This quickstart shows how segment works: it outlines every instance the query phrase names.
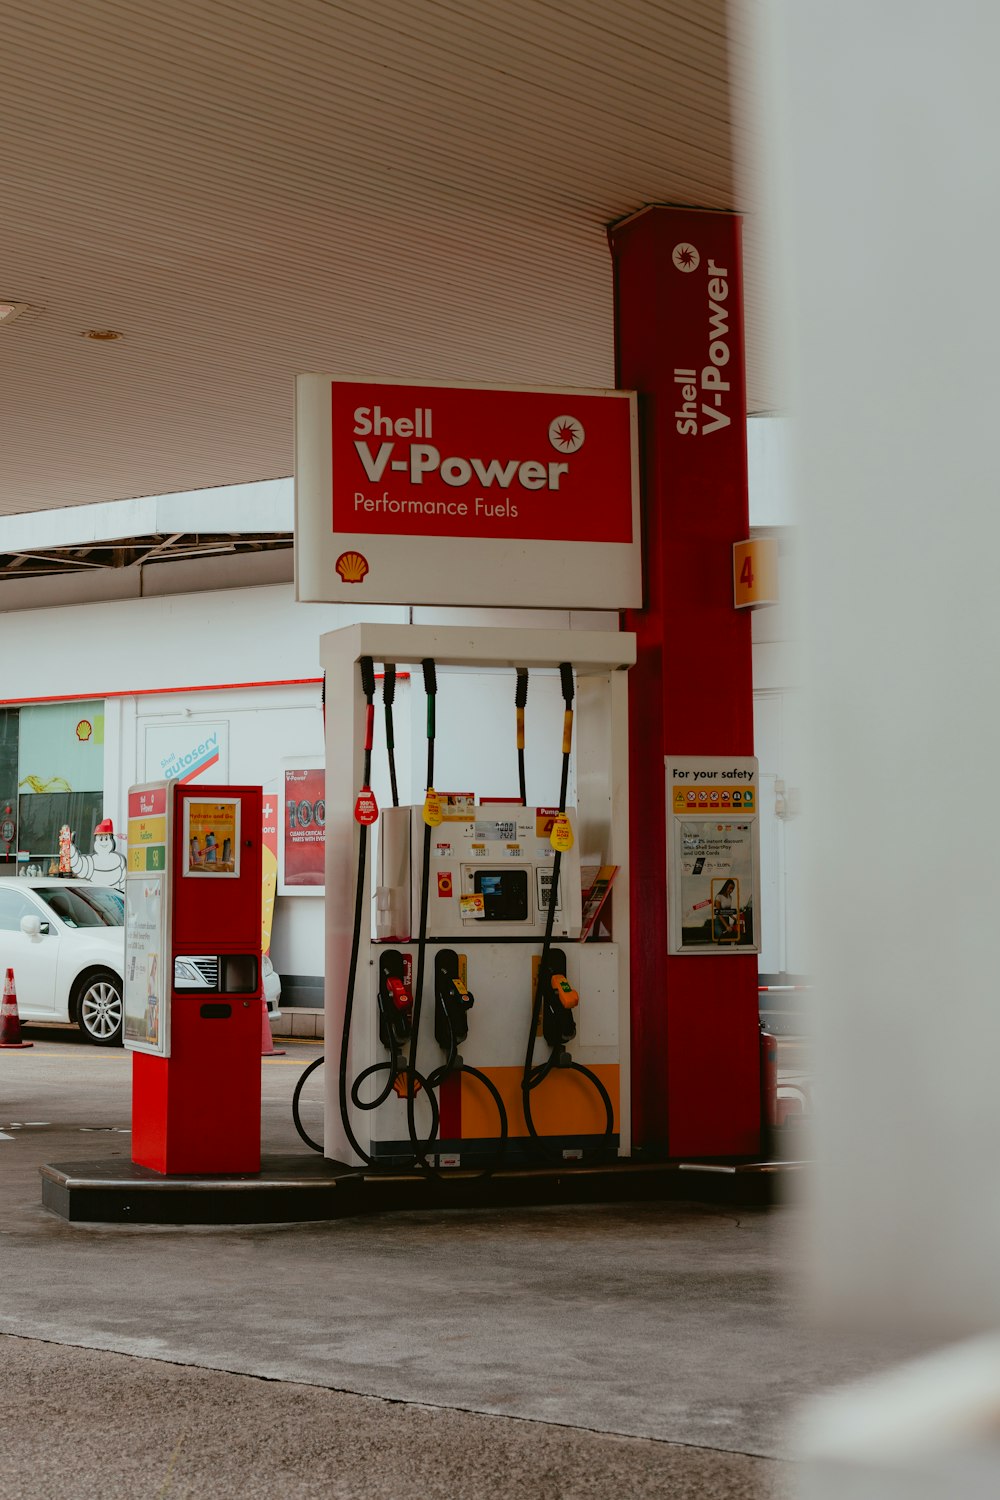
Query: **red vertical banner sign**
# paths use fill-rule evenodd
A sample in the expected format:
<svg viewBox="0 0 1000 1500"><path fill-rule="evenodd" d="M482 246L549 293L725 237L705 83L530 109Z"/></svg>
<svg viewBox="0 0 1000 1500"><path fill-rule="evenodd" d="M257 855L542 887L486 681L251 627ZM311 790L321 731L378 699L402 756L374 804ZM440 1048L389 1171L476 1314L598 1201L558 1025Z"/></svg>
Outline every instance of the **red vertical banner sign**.
<svg viewBox="0 0 1000 1500"><path fill-rule="evenodd" d="M748 534L746 415L740 219L725 213L651 206L610 232L615 274L618 384L639 391L644 477L645 608L625 614L625 627L637 634L638 660L630 675L633 1133L640 1154L714 1157L752 1155L759 1150L759 1065L756 956L752 955L668 956L665 755L748 756L754 750L750 618L732 605L732 546Z"/></svg>

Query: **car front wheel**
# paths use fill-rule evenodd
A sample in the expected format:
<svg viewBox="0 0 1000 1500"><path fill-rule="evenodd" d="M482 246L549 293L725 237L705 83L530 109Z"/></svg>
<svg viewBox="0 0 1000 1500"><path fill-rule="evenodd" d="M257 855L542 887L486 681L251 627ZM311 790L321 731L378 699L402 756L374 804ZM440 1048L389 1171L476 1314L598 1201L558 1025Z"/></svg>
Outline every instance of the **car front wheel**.
<svg viewBox="0 0 1000 1500"><path fill-rule="evenodd" d="M109 1047L121 1045L123 1016L122 985L118 977L109 971L99 971L85 977L78 985L76 1007L77 1022L84 1037L96 1045Z"/></svg>

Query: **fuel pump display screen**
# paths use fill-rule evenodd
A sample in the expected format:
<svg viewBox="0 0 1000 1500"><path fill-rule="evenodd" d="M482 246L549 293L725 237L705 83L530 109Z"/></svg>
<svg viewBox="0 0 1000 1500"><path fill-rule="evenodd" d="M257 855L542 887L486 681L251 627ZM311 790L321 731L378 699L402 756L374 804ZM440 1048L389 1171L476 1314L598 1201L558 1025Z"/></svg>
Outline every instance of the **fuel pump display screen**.
<svg viewBox="0 0 1000 1500"><path fill-rule="evenodd" d="M521 869L510 870L504 869L486 870L475 870L474 881L474 891L484 896L484 920L489 921L504 922L527 921L529 917L528 871Z"/></svg>

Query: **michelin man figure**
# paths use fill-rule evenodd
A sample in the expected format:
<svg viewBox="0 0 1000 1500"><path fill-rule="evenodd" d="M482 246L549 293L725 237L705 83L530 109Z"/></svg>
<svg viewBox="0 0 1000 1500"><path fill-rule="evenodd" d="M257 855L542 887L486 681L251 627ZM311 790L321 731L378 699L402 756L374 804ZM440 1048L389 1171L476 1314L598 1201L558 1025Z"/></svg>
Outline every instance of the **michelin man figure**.
<svg viewBox="0 0 1000 1500"><path fill-rule="evenodd" d="M91 855L81 855L74 842L70 850L70 865L73 876L123 891L127 864L125 857L118 852L111 819L104 819L94 828L93 851Z"/></svg>

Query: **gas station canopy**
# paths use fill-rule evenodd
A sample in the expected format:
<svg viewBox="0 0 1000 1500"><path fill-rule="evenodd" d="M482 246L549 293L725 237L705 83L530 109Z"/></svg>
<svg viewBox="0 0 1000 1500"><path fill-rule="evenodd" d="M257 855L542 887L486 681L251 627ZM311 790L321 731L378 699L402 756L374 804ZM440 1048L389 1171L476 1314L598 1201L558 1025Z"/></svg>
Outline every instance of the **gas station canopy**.
<svg viewBox="0 0 1000 1500"><path fill-rule="evenodd" d="M5 80L0 109L5 146L0 301L14 309L0 324L4 424L0 514L270 479L292 472L292 376L310 370L427 380L606 386L614 385L612 280L606 226L653 201L740 209L730 132L746 101L746 45L728 31L724 0L381 0L377 6L329 0L8 0L4 7ZM746 251L750 410L769 409L763 329L766 322L751 227Z"/></svg>

